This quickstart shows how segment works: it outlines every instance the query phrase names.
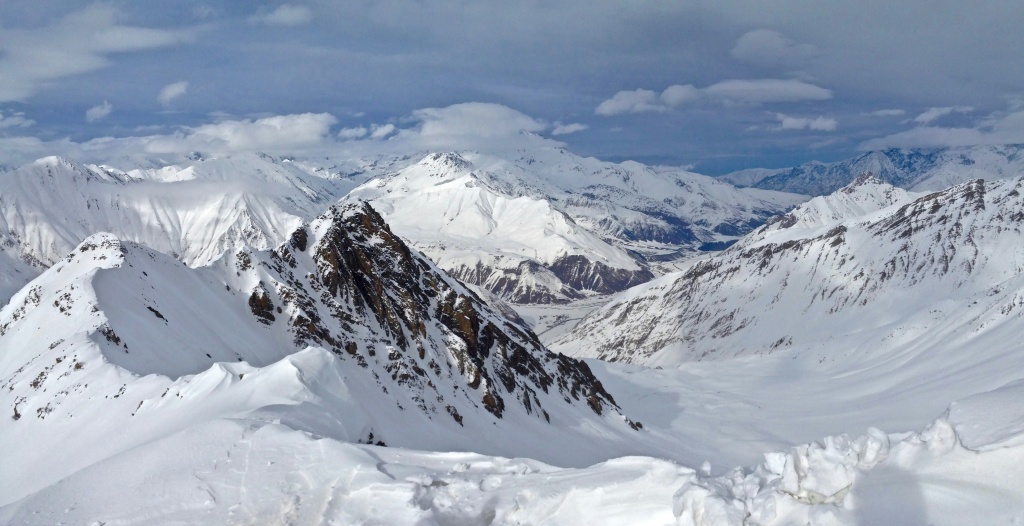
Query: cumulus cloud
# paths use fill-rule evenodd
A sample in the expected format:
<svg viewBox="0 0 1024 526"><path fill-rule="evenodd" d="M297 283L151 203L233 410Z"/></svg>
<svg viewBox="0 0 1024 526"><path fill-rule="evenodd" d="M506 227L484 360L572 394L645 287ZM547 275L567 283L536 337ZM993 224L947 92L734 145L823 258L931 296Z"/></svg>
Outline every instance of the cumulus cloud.
<svg viewBox="0 0 1024 526"><path fill-rule="evenodd" d="M779 130L797 130L834 131L838 128L838 123L837 119L821 116L813 118L794 117L777 112L776 117L780 124Z"/></svg>
<svg viewBox="0 0 1024 526"><path fill-rule="evenodd" d="M352 127L331 131L338 119L328 113L309 113L273 116L255 119L241 119L221 114L218 121L197 126L181 127L174 132L128 137L102 137L79 143L66 139L46 141L31 137L0 137L0 148L8 162L22 162L46 155L64 155L86 162L107 162L117 157L179 154L197 151L211 155L257 151L283 155L310 153L318 155L351 155L355 156L437 149L477 150L518 148L527 145L565 146L564 144L537 134L553 127L549 124L502 105L485 103L465 103L447 107L416 110L399 122ZM583 124L557 124L554 129L578 131Z"/></svg>
<svg viewBox="0 0 1024 526"><path fill-rule="evenodd" d="M87 122L95 122L103 119L110 115L114 107L106 101L101 104L90 108L86 111L85 116Z"/></svg>
<svg viewBox="0 0 1024 526"><path fill-rule="evenodd" d="M341 129L338 133L338 137L343 140L352 140L362 138L368 135L369 131L366 127L359 126L361 127L355 127L345 128Z"/></svg>
<svg viewBox="0 0 1024 526"><path fill-rule="evenodd" d="M661 103L659 95L654 91L643 89L638 89L631 91L619 91L611 98L600 103L595 110L595 114L605 116L611 116L628 113L657 112L664 112L670 108L666 105Z"/></svg>
<svg viewBox="0 0 1024 526"><path fill-rule="evenodd" d="M233 120L187 128L183 132L171 137L159 138L148 143L147 150L158 153L162 151L173 152L198 150L219 152L277 150L307 147L322 144L329 134L331 126L337 122L336 118L326 113L304 113L269 117L253 120Z"/></svg>
<svg viewBox="0 0 1024 526"><path fill-rule="evenodd" d="M118 13L111 5L95 4L90 7L67 15L52 25L27 29L0 29L0 102L24 100L31 96L44 84L57 79L101 69L112 64L107 56L114 53L131 52L170 46L191 39L192 31L153 29L122 25L117 21Z"/></svg>
<svg viewBox="0 0 1024 526"><path fill-rule="evenodd" d="M595 110L596 115L610 116L628 113L657 112L665 112L683 105L700 101L716 102L726 105L758 105L763 104L827 100L833 96L830 90L808 83L797 80L771 79L758 79L754 80L728 80L702 88L697 88L692 85L671 85L659 94L651 90L639 89L632 91L620 91L611 98L602 102Z"/></svg>
<svg viewBox="0 0 1024 526"><path fill-rule="evenodd" d="M982 120L975 127L955 127L921 126L879 138L869 140L860 144L858 150L869 151L891 148L926 148L1024 143L1024 111L1015 111L1007 114L999 114Z"/></svg>
<svg viewBox="0 0 1024 526"><path fill-rule="evenodd" d="M309 24L313 19L313 14L310 8L304 6L288 4L284 4L271 11L258 13L249 18L251 22L269 25L288 26L295 26Z"/></svg>
<svg viewBox="0 0 1024 526"><path fill-rule="evenodd" d="M14 112L7 116L0 112L0 129L9 128L17 128L28 127L37 123L33 120L26 118L23 112Z"/></svg>
<svg viewBox="0 0 1024 526"><path fill-rule="evenodd" d="M524 132L537 133L547 128L547 124L505 106L497 104L472 102L452 105L444 108L427 108L414 111L410 120L420 123L415 133L424 137L475 137L488 138L516 136Z"/></svg>
<svg viewBox="0 0 1024 526"><path fill-rule="evenodd" d="M827 89L811 84L796 80L766 79L757 80L733 80L721 82L708 87L703 90L705 94L716 100L724 103L739 104L755 104L812 101L826 100L832 98L832 92Z"/></svg>
<svg viewBox="0 0 1024 526"><path fill-rule="evenodd" d="M968 106L953 106L951 107L934 107L930 108L913 119L914 122L920 124L928 124L942 117L950 114L954 112L961 113L967 113L973 111L975 108Z"/></svg>
<svg viewBox="0 0 1024 526"><path fill-rule="evenodd" d="M188 90L189 85L188 81L180 81L165 86L161 89L157 100L165 107L169 106L172 101L186 94Z"/></svg>
<svg viewBox="0 0 1024 526"><path fill-rule="evenodd" d="M731 51L732 57L748 62L769 66L784 64L794 64L815 56L818 52L814 45L806 44L796 44L780 32L767 29L758 29L749 32L740 37Z"/></svg>
<svg viewBox="0 0 1024 526"><path fill-rule="evenodd" d="M369 135L370 139L378 140L383 139L396 132L396 127L392 124L389 123L384 125L374 125L372 131Z"/></svg>
<svg viewBox="0 0 1024 526"><path fill-rule="evenodd" d="M588 124L576 123L564 124L560 122L555 122L554 127L551 132L552 136L566 135L583 131L589 128Z"/></svg>
<svg viewBox="0 0 1024 526"><path fill-rule="evenodd" d="M872 111L863 113L863 115L873 117L897 117L905 115L905 110L899 109L882 109L880 110Z"/></svg>

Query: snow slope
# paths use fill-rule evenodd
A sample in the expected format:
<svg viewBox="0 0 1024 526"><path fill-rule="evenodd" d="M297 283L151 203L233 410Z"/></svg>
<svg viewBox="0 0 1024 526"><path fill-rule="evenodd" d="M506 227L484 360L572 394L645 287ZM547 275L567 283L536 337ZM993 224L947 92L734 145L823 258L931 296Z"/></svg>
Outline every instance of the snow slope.
<svg viewBox="0 0 1024 526"><path fill-rule="evenodd" d="M589 350L591 356L637 363L668 365L694 360L770 354L786 348L811 353L830 360L839 358L830 349L841 349L844 356L887 350L903 344L918 348L947 337L967 344L978 337L1017 325L1024 253L1021 249L1021 179L991 182L973 181L908 202L902 193L877 183L855 186L822 200L815 201L749 235L736 246L689 269L629 291L583 321L555 348ZM822 219L824 211L854 214L848 219L835 224L835 214ZM849 206L855 193L873 205ZM891 202L890 207L860 215Z"/></svg>
<svg viewBox="0 0 1024 526"><path fill-rule="evenodd" d="M486 288L503 299L517 303L560 303L594 294L614 293L654 277L641 253L655 258L700 248L704 243L728 240L802 200L800 196L753 190L742 191L706 177L680 171L660 171L635 163L614 164L578 157L558 148L545 147L534 150L492 153L432 153L415 163L373 179L353 191L346 199L361 199L373 203L397 231L458 279Z"/></svg>
<svg viewBox="0 0 1024 526"><path fill-rule="evenodd" d="M974 450L963 447L955 427L941 417L920 432L889 436L875 428L858 437L839 435L766 455L760 464L715 475L651 457L625 457L578 469L558 468L535 461L458 453L431 453L344 443L256 417L205 421L102 461L31 495L0 508L0 521L21 524L253 523L270 524L667 524L715 526L809 524L1010 524L1024 516L1024 500L1020 496L1024 475L1017 467L1024 458L1021 445Z"/></svg>
<svg viewBox="0 0 1024 526"><path fill-rule="evenodd" d="M1024 173L1024 145L1010 144L1006 145L959 147L932 149L897 149L869 152L854 158L832 163L811 162L789 169L767 170L762 169L746 170L720 177L736 185L813 195L823 195L831 193L848 184L863 173L871 173L890 184L915 191L935 191L975 179L993 180L1017 177Z"/></svg>
<svg viewBox="0 0 1024 526"><path fill-rule="evenodd" d="M274 421L334 439L441 450L464 449L494 453L510 452L574 463L603 458L610 447L629 453L640 426L621 416L614 401L583 363L546 351L527 327L494 311L420 255L408 249L367 205L334 207L270 252L242 249L202 269L192 269L170 257L108 234L94 235L18 293L0 313L0 402L9 416L0 432L0 448L21 461L5 463L0 481L4 503L19 498L104 459L212 419L245 417ZM551 447L550 442L567 439L563 447Z"/></svg>
<svg viewBox="0 0 1024 526"><path fill-rule="evenodd" d="M41 270L59 260L88 236L103 230L178 257L193 267L207 264L228 250L244 245L265 249L278 245L300 222L310 220L356 184L351 179L308 164L275 160L260 153L213 159L195 159L184 163L155 168L140 168L124 171L107 166L86 166L67 159L54 157L44 158L7 173L0 180L0 241L8 256Z"/></svg>

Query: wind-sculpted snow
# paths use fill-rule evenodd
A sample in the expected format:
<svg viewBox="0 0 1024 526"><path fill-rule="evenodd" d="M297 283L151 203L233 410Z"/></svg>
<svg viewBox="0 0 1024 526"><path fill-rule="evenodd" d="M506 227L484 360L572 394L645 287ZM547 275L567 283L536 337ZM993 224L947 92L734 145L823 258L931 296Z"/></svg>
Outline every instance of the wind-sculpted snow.
<svg viewBox="0 0 1024 526"><path fill-rule="evenodd" d="M1023 179L988 182L977 180L914 199L880 183L857 184L826 198L814 200L746 237L729 250L695 264L688 270L628 291L582 321L555 345L556 349L574 354L635 363L662 364L787 352L808 353L825 360L911 348L923 353L932 342L945 340L966 348L984 331L1013 331L1023 314L1024 224ZM828 204L873 203L865 207L848 207L840 215L823 218L821 210L843 210ZM853 216L839 221L843 213Z"/></svg>
<svg viewBox="0 0 1024 526"><path fill-rule="evenodd" d="M705 243L726 240L750 230L766 218L799 202L801 197L768 192L742 191L705 177L680 171L662 172L633 162L618 165L577 157L557 148L498 154L462 153L433 153L404 168L378 177L354 190L348 198L371 201L398 232L458 279L486 288L503 299L517 303L561 303L590 295L617 292L654 278L645 256L696 250Z"/></svg>
<svg viewBox="0 0 1024 526"><path fill-rule="evenodd" d="M884 182L914 191L935 191L976 179L996 180L1015 177L1024 172L1024 145L1011 144L1007 145L960 147L932 149L897 149L869 152L852 159L831 163L812 162L789 169L766 170L762 169L746 170L723 176L722 179L744 186L819 196L830 194L847 185L866 172L873 173Z"/></svg>
<svg viewBox="0 0 1024 526"><path fill-rule="evenodd" d="M1024 503L1016 493L1024 477L1013 465L1024 460L1022 446L977 452L963 448L948 421L940 418L921 432L890 436L874 428L856 438L841 435L767 454L760 466L735 468L717 475L651 457L625 457L578 469L557 468L540 462L463 453L432 453L345 443L297 431L282 423L252 418L213 421L192 426L107 459L0 509L0 521L13 524L99 523L276 524L675 524L680 526L926 524L943 525L1012 523L1024 513ZM156 406L139 411L140 419Z"/></svg>
<svg viewBox="0 0 1024 526"><path fill-rule="evenodd" d="M271 251L238 249L205 268L193 269L171 257L108 234L93 235L14 296L0 314L0 400L8 421L0 433L0 447L11 456L34 458L46 454L46 470L31 461L6 466L0 491L7 499L47 484L113 454L165 435L176 426L267 411L295 427L342 440L436 449L457 448L487 452L520 451L521 432L547 438L596 435L626 448L642 426L626 418L585 363L547 351L523 322L506 318L401 241L368 204L334 206L311 223L295 229L286 242ZM525 447L541 458L598 459L604 447L598 439L589 446ZM117 438L107 437L113 427L121 430Z"/></svg>

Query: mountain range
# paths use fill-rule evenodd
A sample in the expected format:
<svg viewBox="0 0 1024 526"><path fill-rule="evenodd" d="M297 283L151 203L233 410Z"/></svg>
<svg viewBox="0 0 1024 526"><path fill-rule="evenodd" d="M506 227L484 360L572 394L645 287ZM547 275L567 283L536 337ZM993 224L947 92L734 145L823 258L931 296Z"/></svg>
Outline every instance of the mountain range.
<svg viewBox="0 0 1024 526"><path fill-rule="evenodd" d="M871 173L888 184L915 191L935 191L976 179L1002 179L1019 175L1024 169L1024 145L1010 144L1006 145L959 147L924 149L895 149L867 152L857 157L833 163L811 162L787 169L749 169L725 175L720 178L740 186L774 190L815 196L830 194L845 186L864 173Z"/></svg>
<svg viewBox="0 0 1024 526"><path fill-rule="evenodd" d="M748 524L1007 523L1023 515L1024 409L1024 356L1017 345L1024 311L1023 178L1012 166L1013 146L977 149L960 159L949 152L904 152L905 181L895 186L877 161L874 174L857 173L834 191L815 196L737 187L683 170L581 158L548 141L535 148L299 158L248 154L163 160L126 158L88 165L52 156L0 174L0 407L6 414L0 427L0 524L256 523L265 524ZM963 166L969 157L988 178L964 180ZM526 321L561 326L543 341ZM940 173L958 184L925 192Z"/></svg>

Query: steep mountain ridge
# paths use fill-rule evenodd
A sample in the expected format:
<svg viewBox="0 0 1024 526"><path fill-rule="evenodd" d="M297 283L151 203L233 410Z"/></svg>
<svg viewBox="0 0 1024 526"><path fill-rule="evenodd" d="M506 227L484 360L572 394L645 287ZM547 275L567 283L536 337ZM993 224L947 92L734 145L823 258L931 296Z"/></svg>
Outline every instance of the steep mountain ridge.
<svg viewBox="0 0 1024 526"><path fill-rule="evenodd" d="M578 157L560 149L549 148L496 154L473 152L433 153L408 166L370 180L346 197L372 202L397 231L458 278L487 289L505 300L518 303L552 303L619 291L653 278L646 260L696 250L705 244L729 240L803 199L799 196L757 191L741 191L706 177L679 171L660 171L635 163L614 164Z"/></svg>
<svg viewBox="0 0 1024 526"><path fill-rule="evenodd" d="M108 234L93 235L18 293L0 314L0 401L12 420L0 437L0 447L19 457L50 451L45 474L9 471L2 493L10 498L52 483L67 474L193 422L257 414L336 439L435 449L461 448L500 453L520 448L519 429L551 440L565 433L595 434L626 448L639 425L622 416L613 399L584 363L549 352L521 322L505 318L418 253L408 248L368 205L334 206L311 223L295 229L285 243L268 252L242 248L196 270L166 255ZM601 446L571 449L539 444L525 447L536 455L563 455L569 463L599 458ZM109 425L124 429L118 437L109 437Z"/></svg>
<svg viewBox="0 0 1024 526"><path fill-rule="evenodd" d="M800 222L828 202L849 201L844 192L804 206L772 224L762 227L727 251L700 262L687 271L665 277L625 293L585 319L555 345L554 349L576 355L655 365L776 353L809 354L825 360L858 360L884 352L924 353L935 341L956 342L961 345L1018 327L1024 293L1024 251L1020 250L1024 214L1023 179L988 182L976 180L907 201L898 191L876 183L848 188L877 204L842 220Z"/></svg>

